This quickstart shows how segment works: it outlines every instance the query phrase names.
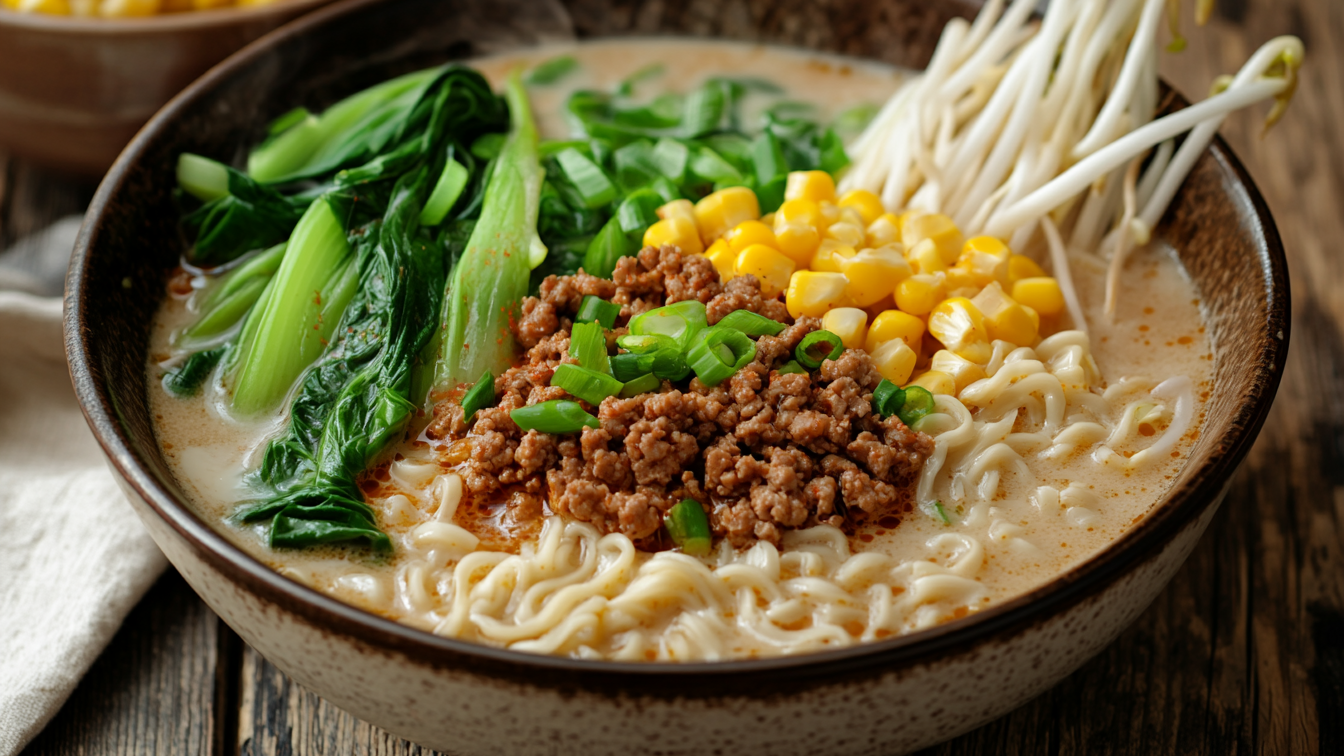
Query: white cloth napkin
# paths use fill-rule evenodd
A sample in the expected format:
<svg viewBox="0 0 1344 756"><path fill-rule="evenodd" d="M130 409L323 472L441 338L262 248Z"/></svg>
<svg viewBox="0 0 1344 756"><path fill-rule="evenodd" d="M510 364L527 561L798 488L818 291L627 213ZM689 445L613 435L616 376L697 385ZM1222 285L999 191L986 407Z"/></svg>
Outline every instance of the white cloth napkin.
<svg viewBox="0 0 1344 756"><path fill-rule="evenodd" d="M52 273L63 271L73 238L72 221L68 220L0 255L0 289L0 317L0 756L16 755L51 719L116 632L124 618L167 565L116 484L76 402L63 351L60 297L36 295L53 289Z"/></svg>

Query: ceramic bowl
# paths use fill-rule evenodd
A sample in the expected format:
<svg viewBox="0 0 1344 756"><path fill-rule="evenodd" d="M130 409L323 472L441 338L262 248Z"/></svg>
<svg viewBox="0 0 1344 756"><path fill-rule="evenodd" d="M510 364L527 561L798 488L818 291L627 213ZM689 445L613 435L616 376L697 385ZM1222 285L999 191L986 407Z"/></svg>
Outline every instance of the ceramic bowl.
<svg viewBox="0 0 1344 756"><path fill-rule="evenodd" d="M188 12L133 19L104 19L17 13L0 8L0 149L66 172L92 177L102 176L137 130L170 98L219 61L265 33L330 0L282 0L271 5Z"/></svg>
<svg viewBox="0 0 1344 756"><path fill-rule="evenodd" d="M1199 540L1266 416L1283 367L1288 341L1288 279L1279 237L1262 199L1235 156L1218 140L1199 161L1156 234L1178 250L1203 302L1216 354L1215 386L1204 429L1187 465L1152 514L1105 551L1038 589L960 620L902 637L816 655L712 664L652 665L593 662L527 655L433 636L362 612L278 575L237 548L191 512L157 447L146 397L146 354L149 326L181 247L171 195L175 155L182 151L241 156L269 118L299 104L319 106L380 79L438 61L486 52L481 43L528 44L568 25L564 12L530 30L516 20L539 4L435 0L349 1L315 13L268 37L210 72L162 110L127 148L99 188L77 245L67 285L66 322L69 358L80 401L116 475L158 545L204 600L249 643L297 682L366 721L427 746L462 754L749 754L898 754L950 738L1019 706L1060 680L1110 643L1160 592ZM666 5L574 0L570 11L580 35L645 33L700 34L809 46L918 67L925 63L944 21L969 9L949 2L838 0L824 7L799 2L756 21L744 4L697 5L690 11Z"/></svg>

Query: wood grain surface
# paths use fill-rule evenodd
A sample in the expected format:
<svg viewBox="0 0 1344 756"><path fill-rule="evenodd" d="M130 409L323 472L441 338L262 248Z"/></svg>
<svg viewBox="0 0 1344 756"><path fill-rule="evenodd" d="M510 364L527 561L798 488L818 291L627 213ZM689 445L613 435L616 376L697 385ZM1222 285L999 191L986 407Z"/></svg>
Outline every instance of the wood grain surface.
<svg viewBox="0 0 1344 756"><path fill-rule="evenodd" d="M1216 74L1235 71L1257 45L1277 34L1293 33L1305 40L1308 56L1297 99L1285 120L1262 139L1260 112L1234 115L1221 131L1261 187L1282 233L1293 277L1293 335L1288 367L1272 413L1216 519L1189 561L1146 613L1102 654L1048 693L990 724L924 754L1344 754L1344 366L1344 207L1344 4L1336 0L1223 0L1211 25L1198 31L1187 18L1190 46L1181 56L1163 56L1163 76L1192 97L1201 97ZM299 687L238 640L171 571L148 594L56 718L24 753L29 756L126 754L407 755L431 753L355 719ZM0 247L82 208L92 190L0 154ZM771 13L768 2L692 3L693 11L714 17ZM628 2L628 20L659 12L660 2Z"/></svg>

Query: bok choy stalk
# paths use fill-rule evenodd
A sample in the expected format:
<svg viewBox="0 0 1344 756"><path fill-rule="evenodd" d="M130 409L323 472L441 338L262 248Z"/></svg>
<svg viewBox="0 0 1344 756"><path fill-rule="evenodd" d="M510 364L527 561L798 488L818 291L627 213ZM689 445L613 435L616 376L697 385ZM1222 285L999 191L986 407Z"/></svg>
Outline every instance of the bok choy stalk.
<svg viewBox="0 0 1344 756"><path fill-rule="evenodd" d="M528 290L530 270L542 261L547 252L537 233L537 221L544 173L539 163L537 132L520 75L516 71L509 79L505 94L511 119L509 135L494 165L485 193L481 215L452 274L444 296L442 335L435 375L435 386L450 388L476 381L484 372L501 373L512 364L516 345L508 324Z"/></svg>
<svg viewBox="0 0 1344 756"><path fill-rule="evenodd" d="M287 435L268 444L257 479L273 495L244 506L235 516L247 523L271 518L269 542L274 547L298 547L338 541L363 540L378 550L391 548L357 486L356 477L385 446L403 432L416 407L411 397L412 376L418 359L435 332L444 278L441 249L418 234L418 218L428 191L429 168L423 166L399 179L383 220L370 223L359 245L358 289L337 330L338 338L305 376L294 399Z"/></svg>

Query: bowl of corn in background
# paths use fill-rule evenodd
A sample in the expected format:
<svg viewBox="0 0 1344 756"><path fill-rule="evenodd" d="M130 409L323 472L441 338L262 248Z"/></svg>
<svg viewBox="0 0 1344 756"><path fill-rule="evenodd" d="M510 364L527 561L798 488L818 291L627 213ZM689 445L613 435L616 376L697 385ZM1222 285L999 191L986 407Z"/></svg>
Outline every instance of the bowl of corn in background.
<svg viewBox="0 0 1344 756"><path fill-rule="evenodd" d="M69 173L96 178L103 174L142 124L175 94L215 64L268 31L330 0L205 0L0 0L0 149Z"/></svg>

